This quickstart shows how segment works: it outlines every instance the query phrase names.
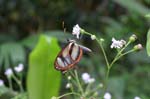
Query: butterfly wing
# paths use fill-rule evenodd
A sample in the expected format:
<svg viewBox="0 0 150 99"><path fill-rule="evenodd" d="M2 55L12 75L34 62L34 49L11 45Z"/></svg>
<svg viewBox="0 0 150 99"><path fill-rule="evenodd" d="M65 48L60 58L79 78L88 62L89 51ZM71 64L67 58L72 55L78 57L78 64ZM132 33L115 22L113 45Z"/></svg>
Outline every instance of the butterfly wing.
<svg viewBox="0 0 150 99"><path fill-rule="evenodd" d="M57 57L55 61L55 68L58 70L63 71L67 71L67 70L72 68L76 65L75 64L79 62L81 58L83 53L82 50L79 45L74 42L69 42L71 43L68 43L66 47L61 50Z"/></svg>

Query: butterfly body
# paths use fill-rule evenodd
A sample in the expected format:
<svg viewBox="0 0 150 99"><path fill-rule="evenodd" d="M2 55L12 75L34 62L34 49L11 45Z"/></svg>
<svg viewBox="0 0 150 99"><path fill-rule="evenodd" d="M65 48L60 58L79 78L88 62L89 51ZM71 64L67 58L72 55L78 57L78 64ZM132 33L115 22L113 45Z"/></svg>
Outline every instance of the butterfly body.
<svg viewBox="0 0 150 99"><path fill-rule="evenodd" d="M64 72L70 69L75 67L76 64L80 61L83 54L83 50L85 50L81 47L83 46L78 45L74 40L70 40L68 44L60 51L55 60L55 64L54 62L55 68L56 70L60 70L60 71Z"/></svg>

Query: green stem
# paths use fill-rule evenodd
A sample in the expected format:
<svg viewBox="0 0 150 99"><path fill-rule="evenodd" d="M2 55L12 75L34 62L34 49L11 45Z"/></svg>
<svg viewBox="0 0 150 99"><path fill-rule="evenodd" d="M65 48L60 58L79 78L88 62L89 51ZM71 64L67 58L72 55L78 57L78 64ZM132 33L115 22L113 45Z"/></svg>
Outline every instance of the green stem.
<svg viewBox="0 0 150 99"><path fill-rule="evenodd" d="M71 80L67 79L69 83L72 83L70 84L74 83L76 86L75 80L74 82L73 78L69 79ZM74 93L75 92L73 87L72 84L70 88L72 93ZM67 74L69 73L65 74L66 78L68 78L69 74ZM73 97L74 97L74 96L73 95Z"/></svg>
<svg viewBox="0 0 150 99"><path fill-rule="evenodd" d="M70 72L69 70L69 74L72 76L72 80L71 80L73 84L77 87L78 87L78 86L75 80L76 78L76 77L71 70Z"/></svg>
<svg viewBox="0 0 150 99"><path fill-rule="evenodd" d="M10 89L11 90L13 90L11 77L8 77L8 81Z"/></svg>
<svg viewBox="0 0 150 99"><path fill-rule="evenodd" d="M76 70L74 70L76 78L77 83L80 91L81 91L82 96L84 97L84 92L82 88L81 83L80 83L78 75Z"/></svg>
<svg viewBox="0 0 150 99"><path fill-rule="evenodd" d="M121 54L124 50L131 42L129 40L128 42L118 53L115 57L113 61L111 63L109 67L111 68L114 63L120 58L120 55L122 58L122 54Z"/></svg>
<svg viewBox="0 0 150 99"><path fill-rule="evenodd" d="M105 51L100 40L99 41L97 37L96 40L100 46L100 47L102 51L106 62L107 68L109 68L109 64L107 56Z"/></svg>
<svg viewBox="0 0 150 99"><path fill-rule="evenodd" d="M70 95L74 94L72 95L76 95L80 97L80 95L76 93L70 92L72 93L67 93L56 98L58 98L59 99L66 96Z"/></svg>
<svg viewBox="0 0 150 99"><path fill-rule="evenodd" d="M105 51L100 40L96 37L96 40L100 46L101 49L105 59L107 66L108 68L109 66L109 64L107 56ZM83 33L88 35L91 36L92 36L92 34L83 30Z"/></svg>
<svg viewBox="0 0 150 99"><path fill-rule="evenodd" d="M24 92L24 90L22 86L22 82L14 75L12 75L13 79L15 80L19 87L21 92Z"/></svg>

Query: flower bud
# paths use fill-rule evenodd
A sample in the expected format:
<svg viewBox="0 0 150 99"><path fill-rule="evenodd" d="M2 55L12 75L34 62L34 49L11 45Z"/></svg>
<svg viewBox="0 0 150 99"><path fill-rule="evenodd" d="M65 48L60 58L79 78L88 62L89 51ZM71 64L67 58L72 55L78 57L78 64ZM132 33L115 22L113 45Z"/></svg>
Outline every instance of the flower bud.
<svg viewBox="0 0 150 99"><path fill-rule="evenodd" d="M94 40L96 39L96 36L95 35L91 35L91 39Z"/></svg>
<svg viewBox="0 0 150 99"><path fill-rule="evenodd" d="M68 76L68 80L71 80L72 77L70 76Z"/></svg>
<svg viewBox="0 0 150 99"><path fill-rule="evenodd" d="M143 48L142 45L143 44L138 44L134 46L134 50L137 51L141 50Z"/></svg>
<svg viewBox="0 0 150 99"><path fill-rule="evenodd" d="M80 33L84 33L86 31L84 29L80 28Z"/></svg>
<svg viewBox="0 0 150 99"><path fill-rule="evenodd" d="M50 99L58 99L58 98L54 96Z"/></svg>
<svg viewBox="0 0 150 99"><path fill-rule="evenodd" d="M98 92L94 92L93 96L95 97L98 96Z"/></svg>
<svg viewBox="0 0 150 99"><path fill-rule="evenodd" d="M102 38L100 38L100 41L103 42L105 40Z"/></svg>
<svg viewBox="0 0 150 99"><path fill-rule="evenodd" d="M103 84L101 83L98 85L101 89L103 86Z"/></svg>
<svg viewBox="0 0 150 99"><path fill-rule="evenodd" d="M134 34L130 36L129 41L134 42L137 38L138 37Z"/></svg>

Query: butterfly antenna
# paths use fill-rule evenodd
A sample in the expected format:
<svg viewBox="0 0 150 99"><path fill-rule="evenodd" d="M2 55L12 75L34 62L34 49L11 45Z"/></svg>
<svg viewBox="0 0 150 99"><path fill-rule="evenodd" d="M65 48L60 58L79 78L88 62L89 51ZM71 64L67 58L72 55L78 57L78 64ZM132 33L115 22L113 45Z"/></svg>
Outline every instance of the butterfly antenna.
<svg viewBox="0 0 150 99"><path fill-rule="evenodd" d="M66 30L64 20L62 23L62 27L65 34L66 32Z"/></svg>

